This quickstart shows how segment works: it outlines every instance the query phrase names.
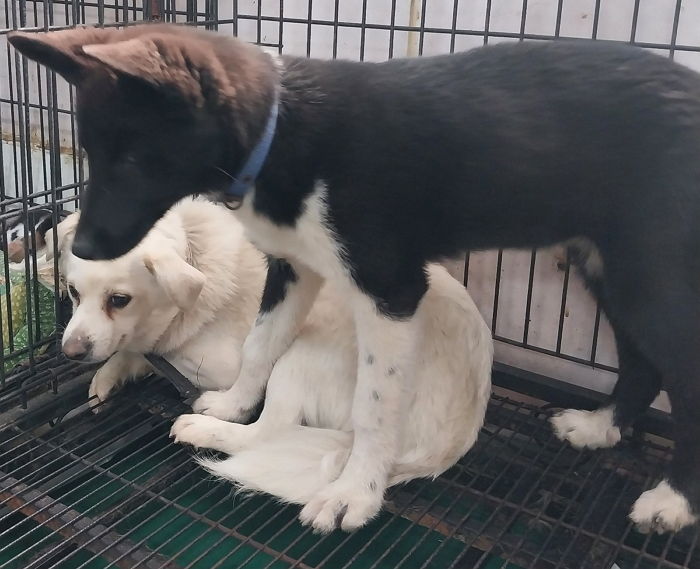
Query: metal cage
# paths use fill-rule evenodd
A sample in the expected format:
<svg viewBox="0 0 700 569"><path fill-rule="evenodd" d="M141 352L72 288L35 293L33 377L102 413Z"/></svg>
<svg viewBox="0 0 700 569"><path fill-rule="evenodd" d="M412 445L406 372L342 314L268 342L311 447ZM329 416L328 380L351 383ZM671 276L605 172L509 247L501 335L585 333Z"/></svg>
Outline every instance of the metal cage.
<svg viewBox="0 0 700 569"><path fill-rule="evenodd" d="M497 343L496 384L522 393L501 390L493 397L479 443L455 467L435 481L418 481L390 490L381 518L359 532L318 537L297 524L295 507L279 505L261 496L238 496L229 485L211 480L192 463L187 450L168 443L167 434L172 418L187 408L165 379L148 381L133 398L128 388L95 415L84 404L91 369L66 360L60 352L60 332L70 313L62 294L55 261L32 253L16 264L7 257L8 234L21 220L21 237L34 244L38 230L27 220L42 213L57 222L63 212L78 209L89 173L75 130L72 89L54 74L22 58L7 45L6 34L12 29L47 30L83 25L116 26L158 20L206 27L282 52L316 57L372 60L456 51L499 41L548 41L571 36L633 43L700 69L700 3L688 0L4 0L0 7L0 49L5 55L0 71L0 224L3 238L0 288L0 568L187 567L464 568L611 569L700 567L697 530L688 529L674 536L643 536L632 528L625 515L636 496L657 480L668 455L668 441L648 437L641 429L612 451L575 451L555 440L545 419L555 405L590 405L614 380L616 366L612 336L600 311L583 291L561 250L472 254L449 268L469 289L490 325ZM658 413L644 424L664 435L668 422ZM550 378L575 382L578 389Z"/></svg>

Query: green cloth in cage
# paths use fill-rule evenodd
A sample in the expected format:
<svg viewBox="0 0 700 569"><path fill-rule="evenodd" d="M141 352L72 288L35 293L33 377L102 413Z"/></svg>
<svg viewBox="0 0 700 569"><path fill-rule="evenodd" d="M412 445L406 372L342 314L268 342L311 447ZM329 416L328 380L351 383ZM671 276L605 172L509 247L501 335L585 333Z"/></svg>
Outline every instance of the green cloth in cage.
<svg viewBox="0 0 700 569"><path fill-rule="evenodd" d="M3 352L0 360L6 374L16 366L29 358L30 354L27 350L30 344L48 338L55 332L56 322L54 292L48 285L35 278L30 279L28 287L24 268L14 271L11 266L8 279L0 273L0 327L2 331L2 340ZM37 356L44 352L49 344L44 344L34 349L33 355ZM30 338L30 323L28 319L31 307L31 328L34 342ZM4 266L4 256L0 251L0 263ZM10 340L10 317L12 326L12 344Z"/></svg>

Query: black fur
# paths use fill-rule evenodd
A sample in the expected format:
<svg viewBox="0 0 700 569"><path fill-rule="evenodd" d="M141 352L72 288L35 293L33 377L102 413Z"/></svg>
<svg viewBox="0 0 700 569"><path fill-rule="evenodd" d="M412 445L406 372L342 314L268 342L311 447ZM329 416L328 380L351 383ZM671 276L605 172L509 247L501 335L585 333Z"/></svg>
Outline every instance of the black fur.
<svg viewBox="0 0 700 569"><path fill-rule="evenodd" d="M265 313L271 312L285 297L288 286L296 282L298 278L293 268L287 261L267 256L268 271L261 301L260 312Z"/></svg>
<svg viewBox="0 0 700 569"><path fill-rule="evenodd" d="M593 287L613 325L620 350L621 379L615 395L637 398L619 422L630 423L656 394L661 379L669 394L679 428L669 478L700 513L700 380L700 101L700 76L682 66L639 49L604 43L561 42L504 44L455 55L393 61L379 64L285 58L279 120L272 149L256 187L254 209L280 225L294 226L316 182L326 183L330 225L346 250L349 267L358 285L374 298L384 314L410 318L426 289L425 263L470 250L504 247L535 248L582 236L594 243L605 266ZM225 113L216 104L190 105L172 85L160 88L94 71L78 84L78 114L81 138L89 154L91 180L73 251L86 258L111 258L129 251L176 200L194 192L225 189L248 154L267 117L260 105L236 100ZM236 82L237 69L226 63L230 53L243 49L236 41L191 30L193 41L206 41ZM271 75L255 102L271 100L274 83ZM61 72L62 60L33 55ZM285 272L280 283L267 283L274 290L284 290ZM202 73L203 91L211 90L207 74ZM240 125L256 124L254 132Z"/></svg>

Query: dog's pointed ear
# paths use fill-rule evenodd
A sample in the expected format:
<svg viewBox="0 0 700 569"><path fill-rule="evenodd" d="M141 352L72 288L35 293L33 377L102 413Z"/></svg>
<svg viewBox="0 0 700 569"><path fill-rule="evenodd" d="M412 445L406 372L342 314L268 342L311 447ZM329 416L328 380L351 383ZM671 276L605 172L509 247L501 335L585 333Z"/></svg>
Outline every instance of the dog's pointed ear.
<svg viewBox="0 0 700 569"><path fill-rule="evenodd" d="M204 101L203 84L203 77L212 90L234 96L236 92L231 83L223 66L212 50L196 42L184 41L178 35L166 34L155 31L124 40L82 46L83 53L94 62L102 66L118 76L149 87L170 98L184 99L198 106Z"/></svg>
<svg viewBox="0 0 700 569"><path fill-rule="evenodd" d="M144 38L136 38L108 44L83 45L83 52L88 56L101 63L117 73L139 79L157 86L167 81L171 74L163 57L160 52L157 44L152 39Z"/></svg>
<svg viewBox="0 0 700 569"><path fill-rule="evenodd" d="M94 44L107 39L108 31L103 29L89 28L74 28L74 29L51 32L28 33L24 32L12 32L8 34L8 42L26 57L39 63L58 73L71 83L75 84L79 82L89 67L94 64L82 53L82 46L87 43Z"/></svg>
<svg viewBox="0 0 700 569"><path fill-rule="evenodd" d="M181 310L185 311L191 308L199 296L206 281L205 275L188 263L174 251L164 247L155 252L146 254L143 260L145 266L168 296Z"/></svg>
<svg viewBox="0 0 700 569"><path fill-rule="evenodd" d="M65 250L71 246L77 227L80 215L78 211L71 214L62 221L56 227L56 234L57 240L55 244L53 238L54 234L53 229L49 228L45 235L45 239L47 251L45 257L47 261L52 260L55 254L61 255Z"/></svg>

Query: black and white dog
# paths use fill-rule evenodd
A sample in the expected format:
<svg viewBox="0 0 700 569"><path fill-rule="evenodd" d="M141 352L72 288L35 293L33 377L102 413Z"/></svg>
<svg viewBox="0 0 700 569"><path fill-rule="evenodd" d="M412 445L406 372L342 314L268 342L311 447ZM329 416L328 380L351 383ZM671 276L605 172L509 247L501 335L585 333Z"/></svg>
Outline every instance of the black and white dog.
<svg viewBox="0 0 700 569"><path fill-rule="evenodd" d="M412 317L426 290L425 263L469 250L500 247L535 247L576 239L583 272L615 328L621 376L607 410L560 425L560 435L587 445L576 429L625 428L646 408L663 386L669 393L677 426L675 455L663 482L637 500L631 516L641 527L674 530L693 522L700 511L700 185L700 75L640 49L603 43L531 43L498 45L455 55L397 60L379 64L273 57L232 37L155 24L123 30L81 29L44 34L12 34L8 40L25 55L55 70L76 86L80 138L89 156L91 180L72 251L87 259L112 259L132 249L175 201L194 192L210 190L233 202L251 240L272 257L258 321L245 343L240 377L230 392L205 393L195 404L199 412L244 422L263 395L272 366L293 340L324 278L337 282L353 310L360 352L357 387L353 407L354 447L341 475L305 506L300 517L319 530L360 527L379 510L389 471L406 421L405 386L410 384L418 332Z"/></svg>
<svg viewBox="0 0 700 569"><path fill-rule="evenodd" d="M21 263L27 254L37 257L45 252L47 234L55 225L54 218L58 223L71 213L60 208L54 213L53 209L49 206L33 208L34 204L30 203L30 208L26 214L20 205L15 208L16 212L4 225L4 239L2 239L2 249L11 263Z"/></svg>

